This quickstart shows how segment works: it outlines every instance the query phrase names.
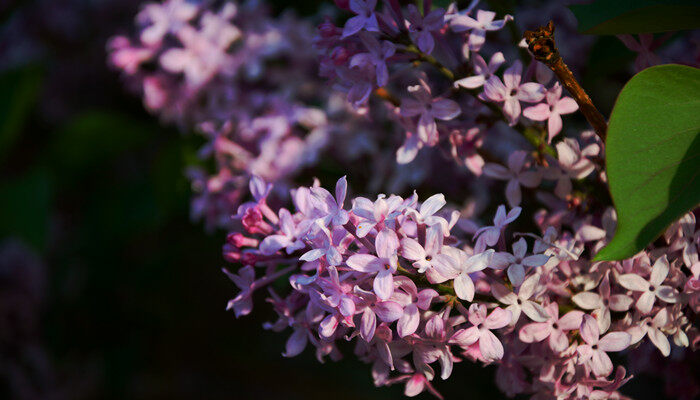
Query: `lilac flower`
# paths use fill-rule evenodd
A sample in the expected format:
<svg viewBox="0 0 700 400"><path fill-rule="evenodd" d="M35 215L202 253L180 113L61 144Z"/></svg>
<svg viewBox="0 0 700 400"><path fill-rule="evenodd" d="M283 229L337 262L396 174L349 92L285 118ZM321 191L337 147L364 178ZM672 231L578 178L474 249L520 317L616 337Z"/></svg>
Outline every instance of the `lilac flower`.
<svg viewBox="0 0 700 400"><path fill-rule="evenodd" d="M357 15L349 19L344 26L342 37L343 39L353 35L363 29L367 31L375 32L379 32L378 21L374 11L376 4L376 0L350 0L349 4L349 8Z"/></svg>
<svg viewBox="0 0 700 400"><path fill-rule="evenodd" d="M513 253L499 252L495 254L492 260L493 268L507 268L507 274L510 281L515 287L520 286L523 282L526 274L525 267L531 268L543 266L551 256L543 254L534 254L526 257L527 249L527 244L524 238L519 239L512 245Z"/></svg>
<svg viewBox="0 0 700 400"><path fill-rule="evenodd" d="M314 246L313 248L300 256L300 260L310 262L325 257L325 261L332 266L338 266L342 261L342 256L335 242L333 233L324 226L317 222L321 220L317 220L314 228L316 232L309 235Z"/></svg>
<svg viewBox="0 0 700 400"><path fill-rule="evenodd" d="M494 224L493 226L486 226L479 229L474 236L476 243L474 250L476 252L483 252L487 246L493 246L497 243L502 231L507 225L515 220L519 216L522 211L520 207L514 207L506 214L505 206L500 205L493 220Z"/></svg>
<svg viewBox="0 0 700 400"><path fill-rule="evenodd" d="M581 179L591 174L595 169L595 164L589 159L595 156L600 152L600 147L595 143L587 146L581 151L578 141L572 138L565 138L564 140L556 144L558 160L554 165L544 171L543 176L547 179L556 180L555 194L561 198L565 198L572 190L571 179Z"/></svg>
<svg viewBox="0 0 700 400"><path fill-rule="evenodd" d="M510 312L497 307L487 316L487 310L484 305L472 304L469 309L469 321L473 326L469 328L457 331L450 339L450 342L463 347L470 346L478 341L480 353L486 361L493 361L501 359L504 353L503 346L496 336L490 330L503 328L509 324L512 318Z"/></svg>
<svg viewBox="0 0 700 400"><path fill-rule="evenodd" d="M393 292L393 274L397 269L398 265L397 254L399 243L397 236L393 231L384 230L379 232L375 240L375 245L378 256L367 254L356 254L349 257L346 262L349 267L360 272L376 274L374 281L374 291L379 298L383 300L387 300Z"/></svg>
<svg viewBox="0 0 700 400"><path fill-rule="evenodd" d="M662 285L668 275L669 269L669 263L665 255L656 260L652 269L650 277L648 281L638 275L633 273L621 275L617 278L620 285L627 289L638 292L642 292L635 304L637 309L644 314L649 314L654 306L655 299L658 298L668 303L675 303L677 300L677 292L672 286Z"/></svg>
<svg viewBox="0 0 700 400"><path fill-rule="evenodd" d="M170 0L162 4L156 3L149 3L140 11L136 18L138 22L147 26L141 33L140 38L143 43L151 46L156 45L161 42L165 35L170 32L176 32L194 18L199 10L198 6L186 0Z"/></svg>
<svg viewBox="0 0 700 400"><path fill-rule="evenodd" d="M360 325L360 335L365 341L369 342L373 339L377 325L377 317L382 321L387 323L397 321L403 314L403 307L395 301L386 301L378 300L371 292L367 292L355 288L355 292L369 302L362 313Z"/></svg>
<svg viewBox="0 0 700 400"><path fill-rule="evenodd" d="M434 215L447 203L443 194L435 194L421 204L418 210L412 207L407 207L407 214L411 216L417 224L423 224L429 226L440 225L444 230L447 225L447 221L442 217Z"/></svg>
<svg viewBox="0 0 700 400"><path fill-rule="evenodd" d="M430 288L424 289L419 292L414 282L408 278L400 276L395 278L397 289L392 297L404 306L403 312L397 323L397 332L402 338L412 334L418 329L420 322L420 310L427 311L433 299L439 296L438 292Z"/></svg>
<svg viewBox="0 0 700 400"><path fill-rule="evenodd" d="M587 343L580 345L576 348L579 355L579 362L588 364L592 369L596 376L608 376L613 370L612 362L606 352L612 352L621 351L628 347L630 343L630 335L624 332L612 332L600 338L599 328L595 319L589 315L584 315L579 331L582 339Z"/></svg>
<svg viewBox="0 0 700 400"><path fill-rule="evenodd" d="M320 218L325 225L340 226L345 224L349 218L348 213L343 208L344 203L347 191L347 181L345 176L337 181L335 192L335 198L325 188L315 187L311 189L315 202L316 208L320 213Z"/></svg>
<svg viewBox="0 0 700 400"><path fill-rule="evenodd" d="M515 325L518 321L522 312L533 321L539 322L543 322L551 317L540 304L530 299L532 298L536 291L540 277L538 274L533 274L525 280L519 288L517 294L509 290L503 285L499 283L495 283L491 285L491 290L494 296L500 303L508 305L506 310L511 312L513 318L510 325Z"/></svg>
<svg viewBox="0 0 700 400"><path fill-rule="evenodd" d="M436 265L439 261L436 257L440 252L443 246L443 235L441 230L437 227L431 227L427 229L425 248L416 240L412 238L405 238L401 240L402 256L407 259L413 261L413 266L417 269L419 273L424 273L430 268Z"/></svg>
<svg viewBox="0 0 700 400"><path fill-rule="evenodd" d="M457 131L453 131L450 135L451 152L453 157L457 160L463 161L464 165L476 176L480 176L482 174L485 161L478 151L483 144L483 139L481 133L481 129L475 127L469 129L464 135Z"/></svg>
<svg viewBox="0 0 700 400"><path fill-rule="evenodd" d="M297 250L301 249L305 247L304 243L299 238L303 231L295 223L292 216L288 210L284 209L279 209L279 219L281 234L267 236L260 245L261 254L269 255L273 254L283 248L286 250L287 254L290 254Z"/></svg>
<svg viewBox="0 0 700 400"><path fill-rule="evenodd" d="M444 10L440 8L435 9L423 17L415 5L409 3L406 25L411 39L418 47L422 52L429 54L433 51L435 43L432 32L438 31L442 29L444 25Z"/></svg>
<svg viewBox="0 0 700 400"><path fill-rule="evenodd" d="M491 249L469 256L463 251L455 248L446 249L438 260L443 262L438 263L439 274L450 279L454 279L454 289L457 297L463 300L472 301L475 294L475 288L474 283L469 274L484 270L490 263L494 251Z"/></svg>
<svg viewBox="0 0 700 400"><path fill-rule="evenodd" d="M395 218L401 213L399 212L403 205L403 199L398 196L393 195L388 198L380 194L375 202L363 197L354 198L352 212L362 220L357 226L356 232L357 236L361 238L366 236L372 229L382 230L387 225L391 227Z"/></svg>
<svg viewBox="0 0 700 400"><path fill-rule="evenodd" d="M479 51L485 42L485 36L487 31L496 31L502 29L508 21L513 19L511 15L506 15L503 20L494 20L496 13L491 11L477 10L476 20L467 15L460 14L453 16L450 22L450 26L454 32L470 32L468 41L470 48L474 51Z"/></svg>
<svg viewBox="0 0 700 400"><path fill-rule="evenodd" d="M350 60L349 64L351 68L361 65L370 65L375 67L376 79L377 86L382 87L388 83L389 75L387 64L387 59L393 56L395 52L395 47L393 43L386 41L379 42L373 35L365 32L360 32L359 36L362 42L369 52L365 53L360 53L353 56Z"/></svg>
<svg viewBox="0 0 700 400"><path fill-rule="evenodd" d="M521 83L522 67L522 63L518 60L504 72L503 82L496 75L489 78L484 85L484 91L481 96L486 100L502 103L503 111L511 126L515 125L518 121L521 111L520 101L524 102L535 103L541 101L545 96L545 90L543 85L533 82Z"/></svg>
<svg viewBox="0 0 700 400"><path fill-rule="evenodd" d="M617 35L618 39L620 39L627 48L638 53L634 63L637 71L640 71L646 68L656 65L661 64L661 58L653 52L655 46L654 41L654 35L651 33L644 33L638 35L639 40L637 41L632 35L628 34Z"/></svg>
<svg viewBox="0 0 700 400"><path fill-rule="evenodd" d="M523 114L525 117L535 121L548 121L548 140L551 144L552 139L562 130L563 123L561 117L562 114L569 114L578 110L578 105L572 98L568 97L561 98L562 92L562 86L557 82L552 88L547 91L546 96L547 104L541 103L524 109Z"/></svg>
<svg viewBox="0 0 700 400"><path fill-rule="evenodd" d="M438 132L435 119L446 121L451 120L458 116L461 112L459 105L455 102L451 100L442 98L432 98L431 89L425 81L421 79L419 85L409 86L408 90L414 97L414 99L406 98L402 100L400 112L403 117L411 117L420 116L418 123L418 135L422 141L432 146L436 144L438 140Z"/></svg>
<svg viewBox="0 0 700 400"><path fill-rule="evenodd" d="M454 82L454 87L463 87L469 89L475 89L483 86L490 77L494 75L501 65L505 62L505 58L501 52L495 52L491 58L488 65L480 54L475 54L472 60L474 75L469 76L458 80Z"/></svg>
<svg viewBox="0 0 700 400"><path fill-rule="evenodd" d="M624 294L615 294L611 295L611 287L608 273L607 272L600 283L598 293L587 291L576 294L572 297L572 301L580 307L586 310L593 310L600 327L601 331L607 331L611 323L611 316L610 311L622 312L628 310L633 302L632 298Z"/></svg>
<svg viewBox="0 0 700 400"><path fill-rule="evenodd" d="M548 338L548 344L552 351L559 353L565 350L569 345L569 340L565 332L578 329L581 325L584 313L577 310L571 311L559 318L559 309L557 303L553 303L544 308L549 318L546 322L535 322L527 324L520 328L519 335L520 340L526 343L540 342Z"/></svg>
<svg viewBox="0 0 700 400"><path fill-rule="evenodd" d="M526 151L515 151L509 156L507 168L495 163L488 163L484 166L483 173L488 176L497 179L509 181L506 187L506 197L510 206L513 207L520 205L522 197L520 185L530 188L537 187L541 181L541 172L534 170L528 170L525 167L527 155Z"/></svg>
<svg viewBox="0 0 700 400"><path fill-rule="evenodd" d="M338 68L337 73L342 81L335 87L347 93L347 100L356 108L361 108L368 100L373 88L372 81L375 72L370 66L356 66L353 68Z"/></svg>
<svg viewBox="0 0 700 400"><path fill-rule="evenodd" d="M669 316L667 308L661 308L652 319L648 317L641 321L641 323L631 328L627 331L631 336L631 343L633 344L639 342L645 335L659 350L663 356L668 357L670 354L670 343L667 337L661 330L665 328L669 323Z"/></svg>

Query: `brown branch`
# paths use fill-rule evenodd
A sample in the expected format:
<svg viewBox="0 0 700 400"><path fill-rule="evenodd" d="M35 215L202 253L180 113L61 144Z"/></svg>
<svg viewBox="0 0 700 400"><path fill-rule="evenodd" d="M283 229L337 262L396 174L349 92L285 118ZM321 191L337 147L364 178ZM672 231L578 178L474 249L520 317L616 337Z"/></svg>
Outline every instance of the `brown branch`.
<svg viewBox="0 0 700 400"><path fill-rule="evenodd" d="M578 104L580 110L594 129L597 135L605 142L607 130L607 123L605 118L597 109L588 95L578 82L571 71L561 57L556 46L554 38L554 25L551 20L546 26L542 26L533 31L526 31L524 36L530 50L538 61L543 62L554 72L561 83L573 97Z"/></svg>

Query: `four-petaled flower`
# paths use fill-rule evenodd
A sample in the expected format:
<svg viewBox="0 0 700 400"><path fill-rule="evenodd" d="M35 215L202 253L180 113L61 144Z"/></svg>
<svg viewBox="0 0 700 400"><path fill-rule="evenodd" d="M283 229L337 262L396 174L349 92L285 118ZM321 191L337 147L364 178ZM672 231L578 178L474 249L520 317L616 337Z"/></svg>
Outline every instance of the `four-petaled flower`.
<svg viewBox="0 0 700 400"><path fill-rule="evenodd" d="M514 207L520 204L522 197L520 185L530 188L537 187L541 181L542 175L539 171L530 169L525 167L527 156L527 152L519 150L511 153L508 160L508 168L496 163L487 163L483 169L483 173L490 177L501 180L507 180L506 191L506 197L510 206Z"/></svg>
<svg viewBox="0 0 700 400"><path fill-rule="evenodd" d="M562 92L562 88L558 81L554 86L547 91L546 96L547 103L541 103L524 109L523 114L525 117L535 121L543 121L547 120L548 134L548 140L551 144L552 139L562 130L563 123L561 117L562 114L569 114L578 110L578 105L572 98L568 97L561 98Z"/></svg>
<svg viewBox="0 0 700 400"><path fill-rule="evenodd" d="M655 261L648 281L636 274L632 273L622 275L617 278L620 285L627 289L638 292L642 292L635 305L638 310L644 314L648 314L651 312L657 297L662 300L668 303L675 303L677 300L677 293L673 287L663 284L669 272L669 264L665 255Z"/></svg>
<svg viewBox="0 0 700 400"><path fill-rule="evenodd" d="M595 318L586 314L583 318L579 331L581 338L586 342L577 346L577 351L579 355L579 363L584 364L588 364L596 376L607 376L613 371L613 366L607 352L613 352L622 351L630 345L631 336L625 332L611 332L601 338L599 328Z"/></svg>
<svg viewBox="0 0 700 400"><path fill-rule="evenodd" d="M543 85L533 82L521 83L522 67L522 63L518 60L504 72L503 81L495 75L489 78L484 85L484 92L478 96L484 100L502 103L503 113L507 118L510 125L513 126L518 122L521 111L521 107L520 102L536 103L542 100L545 96L545 90Z"/></svg>
<svg viewBox="0 0 700 400"><path fill-rule="evenodd" d="M460 114L461 110L458 104L452 100L441 98L433 98L431 92L429 85L421 79L419 85L409 86L408 91L412 94L414 98L406 98L402 100L400 111L401 115L405 117L411 117L420 116L418 123L417 130L419 138L424 142L432 146L438 143L438 132L436 123L436 119L444 121L452 120Z"/></svg>
<svg viewBox="0 0 700 400"><path fill-rule="evenodd" d="M485 37L486 31L496 31L502 29L508 21L512 20L513 16L507 15L501 20L494 20L496 13L491 11L478 10L475 19L467 15L458 14L451 18L450 25L453 31L458 32L470 31L468 42L471 51L479 51L485 42Z"/></svg>
<svg viewBox="0 0 700 400"><path fill-rule="evenodd" d="M374 278L373 285L374 291L379 298L386 301L392 294L394 290L393 283L393 273L398 269L398 263L397 250L399 246L398 237L394 231L384 230L377 234L375 241L377 256L370 254L355 254L349 257L346 262L349 267L357 271L376 274Z"/></svg>
<svg viewBox="0 0 700 400"><path fill-rule="evenodd" d="M363 29L367 31L376 32L380 32L377 17L374 11L376 4L376 0L350 0L349 5L350 9L358 15L348 19L344 27L342 37L343 39L353 35Z"/></svg>
<svg viewBox="0 0 700 400"><path fill-rule="evenodd" d="M435 43L432 32L438 31L442 29L444 25L444 17L445 13L443 9L439 8L430 12L424 18L414 4L408 4L408 14L405 22L411 39L418 47L420 51L429 54L433 51Z"/></svg>
<svg viewBox="0 0 700 400"><path fill-rule="evenodd" d="M479 350L484 360L489 361L499 360L503 357L504 351L502 344L491 330L502 328L510 324L512 317L510 312L500 308L496 308L487 316L487 310L485 305L473 303L469 308L468 313L468 320L473 326L465 329L461 329L451 336L450 342L458 345L462 347L466 347L470 346L478 341L479 345Z"/></svg>

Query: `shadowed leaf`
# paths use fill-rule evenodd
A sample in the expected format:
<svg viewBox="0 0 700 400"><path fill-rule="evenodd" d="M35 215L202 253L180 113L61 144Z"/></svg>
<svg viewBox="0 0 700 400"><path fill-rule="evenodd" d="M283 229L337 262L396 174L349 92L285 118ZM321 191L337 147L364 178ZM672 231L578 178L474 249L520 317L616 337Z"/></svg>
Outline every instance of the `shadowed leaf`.
<svg viewBox="0 0 700 400"><path fill-rule="evenodd" d="M570 6L578 21L578 29L580 33L604 35L648 33L700 28L700 3L696 0L597 0L589 4L575 5Z"/></svg>
<svg viewBox="0 0 700 400"><path fill-rule="evenodd" d="M630 257L644 248L660 234L669 224L700 203L700 69L677 65L663 65L644 70L630 80L619 96L610 119L606 149L607 174L611 193L618 216L617 230L611 243L598 253L595 260L618 260Z"/></svg>

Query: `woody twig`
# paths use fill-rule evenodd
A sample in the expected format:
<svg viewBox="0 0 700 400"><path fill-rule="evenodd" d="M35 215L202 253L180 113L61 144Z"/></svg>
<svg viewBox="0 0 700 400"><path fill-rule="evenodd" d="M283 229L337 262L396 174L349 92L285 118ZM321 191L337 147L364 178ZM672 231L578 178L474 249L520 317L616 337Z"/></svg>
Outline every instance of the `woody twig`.
<svg viewBox="0 0 700 400"><path fill-rule="evenodd" d="M530 50L537 60L545 64L554 72L561 83L573 97L578 104L581 111L600 138L605 141L607 129L607 123L605 118L597 109L588 95L578 82L571 71L562 59L555 44L554 35L554 25L551 20L546 26L539 27L533 31L526 31L524 37Z"/></svg>

